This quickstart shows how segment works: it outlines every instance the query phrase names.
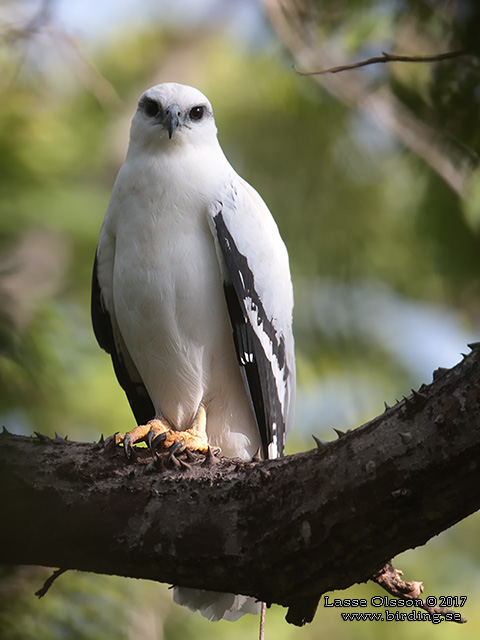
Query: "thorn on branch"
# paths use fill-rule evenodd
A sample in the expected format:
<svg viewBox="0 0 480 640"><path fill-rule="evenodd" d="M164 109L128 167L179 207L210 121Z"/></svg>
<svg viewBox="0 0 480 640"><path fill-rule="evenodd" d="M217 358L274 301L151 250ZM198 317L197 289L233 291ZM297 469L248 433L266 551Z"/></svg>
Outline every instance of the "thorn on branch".
<svg viewBox="0 0 480 640"><path fill-rule="evenodd" d="M418 404L423 405L428 399L427 395L419 391L412 389L412 393L414 398L414 401Z"/></svg>
<svg viewBox="0 0 480 640"><path fill-rule="evenodd" d="M438 367L437 369L433 371L433 381L436 381L445 375L449 370L448 368L442 367Z"/></svg>
<svg viewBox="0 0 480 640"><path fill-rule="evenodd" d="M426 395L418 391L412 390L412 396L403 398L405 405L406 415L410 418L418 412L425 404L428 399Z"/></svg>
<svg viewBox="0 0 480 640"><path fill-rule="evenodd" d="M260 462L261 460L260 452L260 448L259 447L253 456L251 460L251 462Z"/></svg>
<svg viewBox="0 0 480 640"><path fill-rule="evenodd" d="M218 463L219 461L217 457L215 456L214 452L210 446L209 445L207 451L205 454L205 458L202 464L202 466L213 466L213 465Z"/></svg>
<svg viewBox="0 0 480 640"><path fill-rule="evenodd" d="M186 460L190 463L196 462L197 458L195 455L189 448L185 449L185 454Z"/></svg>
<svg viewBox="0 0 480 640"><path fill-rule="evenodd" d="M421 596L424 590L422 582L414 581L409 582L402 579L403 572L394 568L391 562L387 562L381 570L370 579L375 582L389 593L395 597L406 600L414 600L418 602L418 606L426 611L432 616L435 614L445 616L448 614L455 614L455 618L460 615L454 611L440 606L429 606ZM466 619L460 616L460 618L452 620L458 623L467 623Z"/></svg>
<svg viewBox="0 0 480 640"><path fill-rule="evenodd" d="M180 469L181 465L174 452L173 452L167 456L167 463L170 468L175 469Z"/></svg>
<svg viewBox="0 0 480 640"><path fill-rule="evenodd" d="M192 468L191 464L181 459L179 459L180 467L181 470L188 471L192 469Z"/></svg>
<svg viewBox="0 0 480 640"><path fill-rule="evenodd" d="M42 588L35 592L35 594L39 599L46 595L46 594L52 585L55 580L69 569L59 569L54 571L52 575L46 580Z"/></svg>
<svg viewBox="0 0 480 640"><path fill-rule="evenodd" d="M386 52L382 52L382 55L370 58L359 62L333 67L318 71L306 72L299 71L294 65L293 68L296 74L303 76L323 75L329 73L338 73L343 71L356 69L375 64L395 62L420 63L430 63L443 61L467 55L469 52L465 50L454 51L427 56L416 56L393 54Z"/></svg>
<svg viewBox="0 0 480 640"><path fill-rule="evenodd" d="M45 435L38 432L34 431L35 436L36 435L40 442L47 442L51 441L51 438Z"/></svg>
<svg viewBox="0 0 480 640"><path fill-rule="evenodd" d="M325 451L329 443L326 441L320 439L314 435L312 433L312 437L316 443L317 449L320 453L321 452Z"/></svg>

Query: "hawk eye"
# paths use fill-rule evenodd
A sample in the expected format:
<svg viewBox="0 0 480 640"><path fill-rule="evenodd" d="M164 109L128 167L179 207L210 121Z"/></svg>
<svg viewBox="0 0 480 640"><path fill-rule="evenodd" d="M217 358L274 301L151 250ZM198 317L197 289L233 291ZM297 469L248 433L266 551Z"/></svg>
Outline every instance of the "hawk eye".
<svg viewBox="0 0 480 640"><path fill-rule="evenodd" d="M159 114L160 110L160 106L159 105L155 100L151 99L147 99L144 103L144 110L145 112L148 116L153 117Z"/></svg>
<svg viewBox="0 0 480 640"><path fill-rule="evenodd" d="M205 110L203 106L196 106L191 109L189 113L189 116L191 120L197 121L202 119Z"/></svg>

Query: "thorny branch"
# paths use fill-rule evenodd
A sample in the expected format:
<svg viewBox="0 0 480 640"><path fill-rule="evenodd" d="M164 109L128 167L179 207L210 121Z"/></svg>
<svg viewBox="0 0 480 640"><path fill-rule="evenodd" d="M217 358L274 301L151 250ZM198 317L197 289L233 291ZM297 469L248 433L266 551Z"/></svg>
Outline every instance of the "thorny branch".
<svg viewBox="0 0 480 640"><path fill-rule="evenodd" d="M102 440L96 444L67 442L63 438L0 436L0 501L2 516L0 531L0 562L7 564L34 564L156 580L188 587L247 594L267 603L276 603L289 608L287 621L300 625L312 620L321 595L373 578L392 593L419 594L419 583L402 583L398 572L382 569L398 553L420 545L480 508L480 343L474 343L472 353L450 371L438 370L433 383L422 387L368 423L328 443L317 440L317 449L277 460L251 461L199 456L168 460L168 453L152 460L147 449L138 448L136 461L127 463L121 447L109 446Z"/></svg>

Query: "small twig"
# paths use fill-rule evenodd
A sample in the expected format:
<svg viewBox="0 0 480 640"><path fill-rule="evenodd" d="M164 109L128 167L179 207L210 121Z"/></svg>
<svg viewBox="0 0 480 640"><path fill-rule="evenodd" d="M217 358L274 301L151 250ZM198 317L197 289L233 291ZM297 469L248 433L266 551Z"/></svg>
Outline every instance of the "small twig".
<svg viewBox="0 0 480 640"><path fill-rule="evenodd" d="M439 606L429 606L421 596L423 589L423 582L413 581L409 582L402 579L403 572L394 568L391 562L387 562L378 574L374 575L371 579L378 584L389 593L397 598L421 601L421 607L431 615L438 614L444 616L448 614L455 614L458 612ZM455 619L451 621L466 624L467 620L461 616L459 620Z"/></svg>
<svg viewBox="0 0 480 640"><path fill-rule="evenodd" d="M41 598L46 595L46 594L52 585L55 580L69 569L59 569L54 571L52 575L46 580L42 588L35 592L35 595L39 598Z"/></svg>
<svg viewBox="0 0 480 640"><path fill-rule="evenodd" d="M329 73L337 73L342 71L355 69L378 63L399 62L416 62L414 63L426 62L431 63L446 60L463 56L469 53L465 50L460 50L427 56L413 56L393 54L386 52L382 52L382 56L373 57L362 61L350 64L333 67L324 70L309 72L301 72L293 66L295 73L302 76L306 76L321 75Z"/></svg>
<svg viewBox="0 0 480 640"><path fill-rule="evenodd" d="M260 640L264 640L265 634L265 623L266 607L266 603L262 602L260 617L259 639Z"/></svg>

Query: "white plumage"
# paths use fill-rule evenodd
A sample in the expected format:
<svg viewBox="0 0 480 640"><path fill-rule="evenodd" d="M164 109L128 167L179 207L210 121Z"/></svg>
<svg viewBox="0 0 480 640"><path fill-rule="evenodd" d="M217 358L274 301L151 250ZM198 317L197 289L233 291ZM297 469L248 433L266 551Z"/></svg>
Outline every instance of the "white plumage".
<svg viewBox="0 0 480 640"><path fill-rule="evenodd" d="M264 457L282 456L286 432L292 424L295 386L295 369L291 323L293 300L287 253L270 212L256 191L236 174L219 147L211 105L198 89L168 82L150 89L141 96L132 124L128 154L117 178L99 238L93 278L92 314L95 333L101 346L112 355L115 371L140 425L155 417L165 419L175 431L189 429L201 403L206 409L208 443L220 446L224 455L250 458L260 446ZM249 609L244 598L182 589L175 600L202 609L210 618L237 617ZM236 611L225 615L225 608Z"/></svg>

